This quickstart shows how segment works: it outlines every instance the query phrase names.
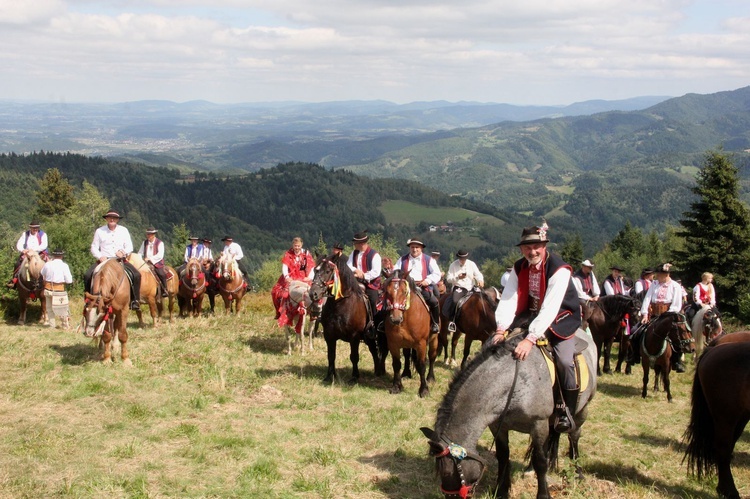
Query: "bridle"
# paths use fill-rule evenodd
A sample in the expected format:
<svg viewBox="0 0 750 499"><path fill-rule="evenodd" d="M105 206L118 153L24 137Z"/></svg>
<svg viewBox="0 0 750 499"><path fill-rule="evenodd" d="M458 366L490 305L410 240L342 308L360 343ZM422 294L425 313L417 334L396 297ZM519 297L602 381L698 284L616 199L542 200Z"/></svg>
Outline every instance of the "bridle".
<svg viewBox="0 0 750 499"><path fill-rule="evenodd" d="M185 273L179 283L193 292L193 298L196 298L198 293L206 287L207 282L201 266L199 263L188 264ZM197 283L202 280L200 285Z"/></svg>
<svg viewBox="0 0 750 499"><path fill-rule="evenodd" d="M393 294L398 296L402 283L405 284L405 290L403 293L403 299L397 302L390 299L391 293L386 292L386 310L398 310L403 311L408 310L410 303L411 287L408 279L391 277L386 285L386 290L389 288L391 283L393 283Z"/></svg>
<svg viewBox="0 0 750 499"><path fill-rule="evenodd" d="M657 359L666 351L667 340L672 331L678 331L678 340L681 346L686 346L695 341L694 338L684 339L679 334L680 326L686 324L686 320L683 314L672 313L668 318L672 323L663 336L657 332L656 324L660 321L665 320L664 313L654 321L653 325L649 325L652 334L662 341L662 346L659 352L654 355L650 354L646 348L645 343L647 334L643 334L642 341L641 339L642 348L649 358ZM671 318L673 314L677 319L676 321Z"/></svg>

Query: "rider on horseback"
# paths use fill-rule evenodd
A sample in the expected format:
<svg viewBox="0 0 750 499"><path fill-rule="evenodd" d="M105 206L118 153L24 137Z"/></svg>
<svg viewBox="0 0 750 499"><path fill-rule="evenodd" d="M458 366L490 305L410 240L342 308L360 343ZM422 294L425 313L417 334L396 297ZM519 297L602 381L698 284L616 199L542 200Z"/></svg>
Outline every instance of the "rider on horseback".
<svg viewBox="0 0 750 499"><path fill-rule="evenodd" d="M593 271L594 264L587 259L582 262L580 269L573 274L573 282L576 288L580 300L586 302L593 301L597 301L601 292L600 288Z"/></svg>
<svg viewBox="0 0 750 499"><path fill-rule="evenodd" d="M443 306L443 316L451 320L447 328L451 332L455 332L456 328L455 321L456 307L454 306L476 286L484 288L484 279L482 274L474 262L468 259L468 251L464 249L460 249L456 255L457 259L451 263L446 278L447 283L453 286L451 292L445 300Z"/></svg>
<svg viewBox="0 0 750 499"><path fill-rule="evenodd" d="M166 281L167 279L165 266L163 260L165 252L164 243L156 237L157 229L150 227L146 231L146 238L140 247L138 252L143 258L152 267L158 278L160 283L162 297L169 297Z"/></svg>
<svg viewBox="0 0 750 499"><path fill-rule="evenodd" d="M40 229L40 225L38 221L34 220L29 224L29 229L23 232L17 242L16 248L20 252L11 278L6 285L9 289L14 289L18 280L17 275L26 256L28 251L36 251L46 262L48 258L47 252L48 242L47 234Z"/></svg>
<svg viewBox="0 0 750 499"><path fill-rule="evenodd" d="M439 305L438 298L432 290L432 285L438 283L441 277L440 270L435 260L429 256L423 253L424 243L416 239L408 239L407 244L410 250L409 254L403 255L395 264L395 269L400 269L414 280L430 310L431 320L431 333L437 333L439 329Z"/></svg>
<svg viewBox="0 0 750 499"><path fill-rule="evenodd" d="M574 361L575 351L574 335L581 325L581 310L577 292L572 280L572 268L559 257L547 251L547 226L545 222L541 227L524 227L519 245L523 256L515 264L496 311L497 330L490 342L495 343L504 340L508 330L518 316L531 313L527 336L514 350L515 357L523 362L539 341L546 336L554 350L556 366L563 400L556 403L557 415L555 430L561 433L574 431L577 427L572 417L576 414L579 392Z"/></svg>
<svg viewBox="0 0 750 499"><path fill-rule="evenodd" d="M243 261L242 260L244 256L242 249L238 243L233 242L233 238L229 236L225 236L222 240L225 244L222 253L224 259L228 257L232 259L236 262L237 267L242 274L244 282L247 288L250 289L248 272Z"/></svg>
<svg viewBox="0 0 750 499"><path fill-rule="evenodd" d="M641 308L642 326L632 335L631 340L632 349L631 356L628 360L628 364L636 364L640 363L641 354L640 349L640 340L649 323L665 312L681 313L682 309L683 293L682 286L670 277L671 263L665 263L656 268L656 282L652 283L643 300ZM672 358L672 368L679 373L685 372L685 368L681 361L682 347L679 341L673 341L671 344L673 352Z"/></svg>
<svg viewBox="0 0 750 499"><path fill-rule="evenodd" d="M712 308L716 306L716 293L713 284L713 274L709 272L704 272L701 277L701 282L697 283L693 290L692 296L693 304L687 308L687 314L688 323L690 324L698 311L705 305Z"/></svg>
<svg viewBox="0 0 750 499"><path fill-rule="evenodd" d="M365 335L369 338L375 338L376 322L381 322L377 316L377 305L381 281L381 256L372 248L368 245L369 237L366 230L359 233L354 234L352 241L355 249L349 257L347 263L350 268L359 282L364 285L366 294L369 300L372 320L368 320L368 323L365 329Z"/></svg>

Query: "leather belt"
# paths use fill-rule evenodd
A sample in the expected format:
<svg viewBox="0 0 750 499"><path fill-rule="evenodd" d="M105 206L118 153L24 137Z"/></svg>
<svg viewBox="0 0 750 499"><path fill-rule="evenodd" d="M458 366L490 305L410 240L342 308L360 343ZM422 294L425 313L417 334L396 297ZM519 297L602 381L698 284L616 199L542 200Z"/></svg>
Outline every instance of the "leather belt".
<svg viewBox="0 0 750 499"><path fill-rule="evenodd" d="M44 289L51 291L65 291L65 283L55 283L45 282L44 287Z"/></svg>

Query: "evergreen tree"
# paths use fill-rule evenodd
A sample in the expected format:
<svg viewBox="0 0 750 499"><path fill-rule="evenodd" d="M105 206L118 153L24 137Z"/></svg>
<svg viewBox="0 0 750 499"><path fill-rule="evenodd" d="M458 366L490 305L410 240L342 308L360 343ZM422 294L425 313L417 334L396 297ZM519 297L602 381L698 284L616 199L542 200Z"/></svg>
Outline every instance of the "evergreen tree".
<svg viewBox="0 0 750 499"><path fill-rule="evenodd" d="M626 261L644 252L646 248L643 233L639 228L634 228L628 220L625 225L611 242L611 246L614 251L618 251Z"/></svg>
<svg viewBox="0 0 750 499"><path fill-rule="evenodd" d="M579 268L581 263L583 260L583 242L580 234L576 232L573 236L568 238L562 246L560 251L560 255L564 261L573 267L574 271Z"/></svg>
<svg viewBox="0 0 750 499"><path fill-rule="evenodd" d="M731 312L737 313L740 308L740 302L745 300L750 289L750 210L739 198L738 170L728 156L720 151L708 151L705 156L702 167L698 174L696 185L691 191L699 197L680 221L683 229L680 233L685 239L685 248L674 252L678 259L675 264L691 282L697 282L704 271L713 272L720 305Z"/></svg>
<svg viewBox="0 0 750 499"><path fill-rule="evenodd" d="M37 204L37 211L40 216L47 217L63 214L75 204L75 199L72 187L57 168L52 168L47 170L40 182L40 189L36 192Z"/></svg>

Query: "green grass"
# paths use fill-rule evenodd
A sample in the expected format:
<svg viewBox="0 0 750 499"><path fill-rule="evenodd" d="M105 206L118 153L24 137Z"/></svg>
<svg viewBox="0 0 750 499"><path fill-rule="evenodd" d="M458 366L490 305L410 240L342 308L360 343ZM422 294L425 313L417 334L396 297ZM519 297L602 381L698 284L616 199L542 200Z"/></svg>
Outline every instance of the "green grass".
<svg viewBox="0 0 750 499"><path fill-rule="evenodd" d="M96 347L80 334L32 326L18 327L10 321L0 325L0 494L1 498L52 497L196 498L251 497L306 498L442 498L420 426L434 426L437 407L454 372L441 363L436 366L437 381L427 399L417 398L418 380L404 380L405 393L389 395L390 377L375 378L369 353L361 346L361 378L359 386L321 384L326 368L326 346L318 339L315 352L287 356L284 335L274 324L268 294L251 294L246 314L238 318L220 315L141 329L129 324L132 369L124 367L116 354L113 364L101 365ZM602 377L579 443L585 481L572 480L574 465L565 458L550 480L557 497L641 498L714 497L715 479L700 483L686 475L680 443L688 418L691 374L672 374L674 402L670 405L662 392L640 398L641 371L631 376L616 374ZM535 478L523 475L523 458L528 436L514 433L511 437L513 498L535 497ZM749 443L745 435L735 451L735 478L742 495L750 494ZM491 435L486 431L480 441L480 452L492 466L480 485L477 497L488 497L496 474ZM338 343L337 368L344 380L350 373L347 345Z"/></svg>
<svg viewBox="0 0 750 499"><path fill-rule="evenodd" d="M477 224L502 225L502 221L494 217L462 208L432 207L425 206L406 201L393 200L385 202L378 207L385 217L388 224L400 224L413 226L423 222L435 225L442 225L448 222L461 223L469 220L476 221Z"/></svg>

